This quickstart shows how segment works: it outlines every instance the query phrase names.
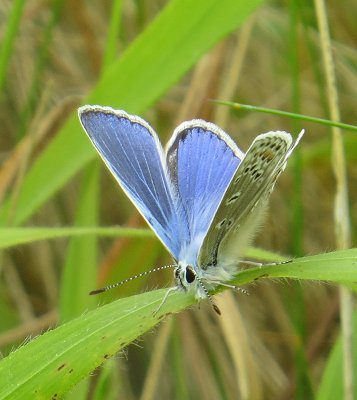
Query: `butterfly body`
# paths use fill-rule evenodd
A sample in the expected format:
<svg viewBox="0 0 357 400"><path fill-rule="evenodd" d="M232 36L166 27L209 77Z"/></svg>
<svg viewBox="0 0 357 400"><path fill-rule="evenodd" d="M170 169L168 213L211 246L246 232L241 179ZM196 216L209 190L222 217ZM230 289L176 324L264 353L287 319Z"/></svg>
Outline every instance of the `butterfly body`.
<svg viewBox="0 0 357 400"><path fill-rule="evenodd" d="M174 258L176 267L174 274L177 288L193 293L198 300L209 296L208 291L218 285L226 285L237 273L240 258L261 219L270 194L280 173L284 170L287 160L303 134L294 142L290 134L282 131L269 132L256 137L245 155L227 134L217 126L202 120L187 121L177 127L164 151L155 132L145 120L108 107L94 106L84 106L79 109L79 117L86 132L111 172L142 215Z"/></svg>

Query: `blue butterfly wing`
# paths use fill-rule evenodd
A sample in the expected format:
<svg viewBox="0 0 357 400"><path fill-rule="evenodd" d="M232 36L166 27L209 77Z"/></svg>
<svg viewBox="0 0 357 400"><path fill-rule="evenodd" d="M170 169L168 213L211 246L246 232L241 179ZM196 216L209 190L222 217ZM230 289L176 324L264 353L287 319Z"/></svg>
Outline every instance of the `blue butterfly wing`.
<svg viewBox="0 0 357 400"><path fill-rule="evenodd" d="M227 187L244 155L226 133L214 124L199 120L191 120L178 126L166 148L166 160L171 180L181 203L181 209L184 214L183 219L188 220L189 232L188 242L182 244L180 259L185 259L190 262L196 261L198 251Z"/></svg>
<svg viewBox="0 0 357 400"><path fill-rule="evenodd" d="M79 109L80 120L87 134L107 166L128 196L173 256L177 259L181 242L180 235L185 229L185 225L181 219L179 224L178 214L175 207L175 195L172 191L165 167L162 147L156 134L147 122L136 116L129 115L123 111L118 111L108 107L92 106L86 106Z"/></svg>

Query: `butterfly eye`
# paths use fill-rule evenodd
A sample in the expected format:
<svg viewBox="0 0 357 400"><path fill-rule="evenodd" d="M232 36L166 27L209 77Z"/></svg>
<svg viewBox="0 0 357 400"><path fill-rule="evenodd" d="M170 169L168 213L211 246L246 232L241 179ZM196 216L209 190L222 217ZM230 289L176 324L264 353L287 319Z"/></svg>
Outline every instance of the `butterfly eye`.
<svg viewBox="0 0 357 400"><path fill-rule="evenodd" d="M185 278L186 278L187 283L191 283L195 280L196 276L197 275L195 273L191 267L187 267L186 270Z"/></svg>

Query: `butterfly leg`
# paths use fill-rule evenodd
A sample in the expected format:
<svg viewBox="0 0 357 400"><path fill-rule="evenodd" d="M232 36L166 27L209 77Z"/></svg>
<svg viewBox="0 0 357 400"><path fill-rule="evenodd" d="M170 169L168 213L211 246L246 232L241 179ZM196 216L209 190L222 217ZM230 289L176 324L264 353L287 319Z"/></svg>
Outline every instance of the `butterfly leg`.
<svg viewBox="0 0 357 400"><path fill-rule="evenodd" d="M167 290L159 306L153 313L154 317L158 313L166 301L168 297L171 292L176 292L174 291L180 290L180 287L176 286L174 287L172 287Z"/></svg>
<svg viewBox="0 0 357 400"><path fill-rule="evenodd" d="M247 295L249 295L249 292L245 289L239 286L223 283L224 282L219 282L219 285L222 286L230 288Z"/></svg>
<svg viewBox="0 0 357 400"><path fill-rule="evenodd" d="M289 260L275 262L271 262L263 263L247 260L239 260L238 263L240 264L244 264L249 265L255 267L262 267L271 266L282 265L290 263L294 260L292 259L287 259Z"/></svg>
<svg viewBox="0 0 357 400"><path fill-rule="evenodd" d="M217 285L226 287L240 292L244 294L249 295L249 292L245 289L239 286L234 285L219 281L215 281L214 280L210 281L207 281L207 283Z"/></svg>
<svg viewBox="0 0 357 400"><path fill-rule="evenodd" d="M239 259L238 264L243 264L255 267L261 267L265 264L262 263L249 260L240 260Z"/></svg>
<svg viewBox="0 0 357 400"><path fill-rule="evenodd" d="M287 259L289 260L275 262L271 262L264 264L260 265L265 267L268 266L273 266L289 264L289 263L293 262L293 259Z"/></svg>

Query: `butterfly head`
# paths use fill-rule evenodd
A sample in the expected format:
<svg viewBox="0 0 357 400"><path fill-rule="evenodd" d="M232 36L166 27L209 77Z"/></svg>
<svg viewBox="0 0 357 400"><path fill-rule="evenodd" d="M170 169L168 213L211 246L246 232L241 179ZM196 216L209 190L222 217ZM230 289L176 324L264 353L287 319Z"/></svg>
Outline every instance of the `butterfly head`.
<svg viewBox="0 0 357 400"><path fill-rule="evenodd" d="M188 264L183 262L179 262L175 270L176 289L180 289L186 292L190 291L194 293L196 299L201 299L208 298L210 301L216 313L220 315L221 313L218 307L214 302L206 287L202 281L204 277L203 276L199 276L193 265ZM209 285L210 288L213 285Z"/></svg>
<svg viewBox="0 0 357 400"><path fill-rule="evenodd" d="M203 277L199 275L195 267L192 265L185 262L179 262L174 272L176 284L177 288L185 291L194 293L195 297L198 299L211 298L206 287L203 283L202 280Z"/></svg>
<svg viewBox="0 0 357 400"><path fill-rule="evenodd" d="M178 287L182 288L185 291L189 290L192 286L195 286L196 282L197 275L193 267L194 266L188 265L185 263L179 263L175 270L174 275L175 273L175 279Z"/></svg>

